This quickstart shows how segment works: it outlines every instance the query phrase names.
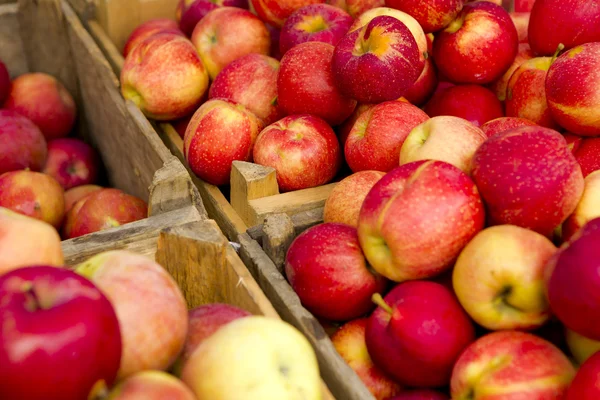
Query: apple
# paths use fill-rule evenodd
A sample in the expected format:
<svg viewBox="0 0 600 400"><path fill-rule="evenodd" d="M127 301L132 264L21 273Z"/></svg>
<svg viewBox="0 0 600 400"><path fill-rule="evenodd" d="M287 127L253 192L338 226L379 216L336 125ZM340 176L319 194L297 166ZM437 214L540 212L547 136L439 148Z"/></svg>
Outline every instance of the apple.
<svg viewBox="0 0 600 400"><path fill-rule="evenodd" d="M345 36L353 22L353 18L348 13L341 9L327 4L310 4L295 11L286 19L281 29L280 40L280 51L282 55L286 53L291 48L298 44L310 41L317 41L327 43L336 46L341 39Z"/></svg>
<svg viewBox="0 0 600 400"><path fill-rule="evenodd" d="M189 37L191 36L195 27L199 21L211 11L220 7L236 7L244 9L248 9L249 7L248 0L180 0L177 6L176 15L179 22L179 28Z"/></svg>
<svg viewBox="0 0 600 400"><path fill-rule="evenodd" d="M509 12L510 16L517 30L519 43L522 44L528 44L528 29L530 16L530 12Z"/></svg>
<svg viewBox="0 0 600 400"><path fill-rule="evenodd" d="M432 96L438 84L436 68L432 58L428 58L425 62L425 65L421 74L415 83L405 92L403 97L412 104L420 106L426 103Z"/></svg>
<svg viewBox="0 0 600 400"><path fill-rule="evenodd" d="M584 177L586 177L593 172L600 169L600 138L590 138L586 137L579 142L579 146L574 146L574 155L581 167Z"/></svg>
<svg viewBox="0 0 600 400"><path fill-rule="evenodd" d="M422 27L425 33L437 32L450 24L462 10L464 4L464 0L446 0L442 1L430 0L419 1L407 0L386 0L386 6L406 12L417 20Z"/></svg>
<svg viewBox="0 0 600 400"><path fill-rule="evenodd" d="M0 109L0 147L2 150L0 153L0 174L6 172L24 169L29 169L35 171L40 171L43 167L47 158L47 143L42 133L36 125L27 118L22 116L15 111Z"/></svg>
<svg viewBox="0 0 600 400"><path fill-rule="evenodd" d="M547 294L552 312L567 328L592 340L600 341L600 328L594 320L600 311L599 270L600 248L597 244L600 240L600 218L595 218L587 223L566 243L559 250L549 262L546 270Z"/></svg>
<svg viewBox="0 0 600 400"><path fill-rule="evenodd" d="M369 269L358 240L356 228L340 223L324 223L309 228L294 239L287 252L285 267L286 276L291 286L298 295L304 307L317 316L334 321L345 321L359 317L371 311L375 306L371 300L371 295L385 290L388 282L385 278Z"/></svg>
<svg viewBox="0 0 600 400"><path fill-rule="evenodd" d="M307 5L319 3L324 3L324 0L250 0L250 4L261 20L277 28L281 29L286 19L295 11Z"/></svg>
<svg viewBox="0 0 600 400"><path fill-rule="evenodd" d="M94 183L97 179L99 167L99 157L95 149L80 139L72 138L60 138L51 140L48 144L48 154L47 161L42 172L51 176L66 190L78 186Z"/></svg>
<svg viewBox="0 0 600 400"><path fill-rule="evenodd" d="M376 106L376 104L366 103L359 103L356 107L352 114L341 124L335 127L336 133L337 133L341 148L344 149L348 137L354 125L358 119L363 113L372 108Z"/></svg>
<svg viewBox="0 0 600 400"><path fill-rule="evenodd" d="M171 121L171 124L182 140L185 138L185 133L190 122L194 114L190 114L190 115L174 121Z"/></svg>
<svg viewBox="0 0 600 400"><path fill-rule="evenodd" d="M99 190L103 189L103 187L97 185L90 184L74 187L65 191L64 195L65 203L65 213L68 213L75 203L90 194Z"/></svg>
<svg viewBox="0 0 600 400"><path fill-rule="evenodd" d="M458 168L443 161L427 160L405 164L389 172L377 182L365 198L359 217L358 234L361 246L368 261L374 270L392 280L398 282L414 279L426 279L440 274L450 268L462 249L484 226L484 208L477 188L469 176Z"/></svg>
<svg viewBox="0 0 600 400"><path fill-rule="evenodd" d="M4 103L10 92L11 80L9 72L5 64L0 59L0 105Z"/></svg>
<svg viewBox="0 0 600 400"><path fill-rule="evenodd" d="M275 59L265 55L253 53L239 58L228 65L218 74L210 87L208 94L208 99L216 99L227 100L244 106L261 120L264 126L269 125L283 117L277 98L277 79L280 63Z"/></svg>
<svg viewBox="0 0 600 400"><path fill-rule="evenodd" d="M570 132L563 132L562 134L566 141L573 154L576 155L577 152L579 148L583 142L583 137L569 133ZM580 165L582 166L582 171L584 170L584 166L580 161ZM584 171L584 173L584 178L586 175Z"/></svg>
<svg viewBox="0 0 600 400"><path fill-rule="evenodd" d="M600 39L595 43L587 43L576 47L558 57L548 71L545 86L548 106L554 119L558 124L572 133L583 136L600 136L600 109L598 105L600 101ZM600 21L600 4L593 6L589 7L597 7L599 13L597 20Z"/></svg>
<svg viewBox="0 0 600 400"><path fill-rule="evenodd" d="M489 137L502 132L513 129L525 126L536 126L535 123L527 119L516 117L501 117L489 121L482 125L481 128L485 135Z"/></svg>
<svg viewBox="0 0 600 400"><path fill-rule="evenodd" d="M64 259L61 244L61 240L55 228L45 222L17 213L6 208L0 207L0 255L0 276L12 270L26 266L39 265L45 265L59 267L64 265Z"/></svg>
<svg viewBox="0 0 600 400"><path fill-rule="evenodd" d="M428 389L414 389L412 390L407 390L393 397L388 398L387 400L451 400L447 395L440 392Z"/></svg>
<svg viewBox="0 0 600 400"><path fill-rule="evenodd" d="M123 56L125 59L134 48L146 39L156 34L163 33L168 33L181 36L185 36L183 32L179 28L177 22L168 18L156 18L144 22L137 27L133 31L129 36L123 48Z"/></svg>
<svg viewBox="0 0 600 400"><path fill-rule="evenodd" d="M357 375L376 400L385 400L389 399L403 391L402 387L379 369L373 362L367 350L365 334L369 318L358 318L350 321L344 324L331 338L332 343L339 354L344 359Z"/></svg>
<svg viewBox="0 0 600 400"><path fill-rule="evenodd" d="M219 72L231 62L246 55L253 53L268 55L270 50L270 34L266 26L258 17L247 10L235 7L221 7L213 10L200 20L194 29L191 39L199 54L208 72L211 79L215 79Z"/></svg>
<svg viewBox="0 0 600 400"><path fill-rule="evenodd" d="M225 100L214 99L206 102L195 112L186 130L183 149L185 158L193 172L202 179L214 185L224 185L229 183L232 163L234 160L251 161L253 147L261 127L259 119L244 107Z"/></svg>
<svg viewBox="0 0 600 400"><path fill-rule="evenodd" d="M444 161L457 167L467 174L471 173L471 160L476 150L488 138L481 129L465 119L452 116L438 116L428 120L414 128L406 138L401 148L399 160L400 165L422 160L435 160Z"/></svg>
<svg viewBox="0 0 600 400"><path fill-rule="evenodd" d="M530 333L515 331L500 331L484 335L466 348L454 366L450 386L452 399L464 399L473 398L479 400L512 399L561 399L575 374L575 370L568 358L555 346L549 342Z"/></svg>
<svg viewBox="0 0 600 400"><path fill-rule="evenodd" d="M596 1L582 0L536 0L532 7L528 31L528 39L534 54L542 56L550 56L555 52L559 44L563 44L567 50L585 43L600 41L600 5Z"/></svg>
<svg viewBox="0 0 600 400"><path fill-rule="evenodd" d="M385 0L327 0L326 3L330 4L342 9L350 14L354 18L358 18L362 14L367 11L374 8L381 7L385 6Z"/></svg>
<svg viewBox="0 0 600 400"><path fill-rule="evenodd" d="M531 12L531 11L535 2L535 0L515 0L514 5L515 12Z"/></svg>
<svg viewBox="0 0 600 400"><path fill-rule="evenodd" d="M569 240L576 232L588 222L593 219L600 217L600 209L599 205L600 195L600 171L595 171L588 175L584 179L584 189L583 194L579 201L575 210L567 219L562 226L562 240L565 241Z"/></svg>
<svg viewBox="0 0 600 400"><path fill-rule="evenodd" d="M165 370L171 366L183 349L188 329L188 311L184 297L176 282L163 267L150 258L127 250L113 250L99 253L75 267L75 271L93 282L107 297L113 305L120 325L123 350L117 380L122 380L134 374L148 369Z"/></svg>
<svg viewBox="0 0 600 400"><path fill-rule="evenodd" d="M600 370L600 354L595 354L580 366L572 382L563 398L565 400L594 400L600 397L600 388L597 383Z"/></svg>
<svg viewBox="0 0 600 400"><path fill-rule="evenodd" d="M465 4L459 15L443 30L438 33L433 44L433 56L437 66L441 73L455 83L487 84L499 79L511 65L518 51L518 34L515 26L507 11L500 6L487 1L479 1Z"/></svg>
<svg viewBox="0 0 600 400"><path fill-rule="evenodd" d="M500 101L504 102L506 100L507 90L508 83L514 72L526 61L534 57L528 43L520 43L518 47L518 52L510 67L506 71L499 79L491 83L489 87L496 95Z"/></svg>
<svg viewBox="0 0 600 400"><path fill-rule="evenodd" d="M334 74L332 70L332 61L335 47L331 44L319 42L306 42L298 45L289 50L282 58L278 78L278 101L281 108L286 115L301 114L311 114L323 119L332 126L339 125L351 115L357 103L354 99L344 96L337 87L334 81Z"/></svg>
<svg viewBox="0 0 600 400"><path fill-rule="evenodd" d="M133 400L137 399L152 400L161 400L165 399L174 400L196 400L196 398L190 389L181 381L175 377L165 372L150 370L137 373L122 381L111 390L105 400Z"/></svg>
<svg viewBox="0 0 600 400"><path fill-rule="evenodd" d="M374 18L361 28L353 31L344 36L335 48L332 64L335 81L342 94L364 103L375 103L394 100L404 95L415 83L424 69L424 61L420 60L418 45L411 32L405 24L393 17L384 15Z"/></svg>
<svg viewBox="0 0 600 400"><path fill-rule="evenodd" d="M192 390L198 399L238 399L242 393L245 400L289 399L295 398L309 400L317 400L322 398L322 389L317 359L314 351L307 339L295 328L282 320L261 316L249 316L231 322L221 328L199 346L192 354L182 371L182 379Z"/></svg>
<svg viewBox="0 0 600 400"><path fill-rule="evenodd" d="M52 76L44 73L27 73L13 79L10 93L4 104L4 108L15 111L32 121L41 131L47 140L67 136L74 126L77 114L76 105L73 98L61 82Z"/></svg>
<svg viewBox="0 0 600 400"><path fill-rule="evenodd" d="M35 218L45 222L53 226L58 229L63 222L64 212L64 191L60 184L52 177L43 173L26 170L21 170L3 173L0 177L0 207L5 207L21 214Z"/></svg>
<svg viewBox="0 0 600 400"><path fill-rule="evenodd" d="M120 362L122 350L119 322L112 304L98 287L88 280L66 269L40 265L17 269L0 276L0 324L2 328L0 354L1 398L8 399L79 400L88 398L89 393L104 385L109 386L114 382Z"/></svg>
<svg viewBox="0 0 600 400"><path fill-rule="evenodd" d="M596 353L600 351L600 341L591 340L569 329L565 329L565 335L567 344L570 351L577 363L581 365L589 358Z"/></svg>
<svg viewBox="0 0 600 400"><path fill-rule="evenodd" d="M389 101L378 104L364 112L356 121L345 142L345 158L351 170L355 172L366 170L374 170L387 172L397 167L401 148L407 137L413 129L429 119L428 115L417 107L409 103L400 101Z"/></svg>
<svg viewBox="0 0 600 400"><path fill-rule="evenodd" d="M567 145L565 138L553 129L536 126L524 126L490 136L479 148L473 158L472 176L486 205L488 221L493 225L511 224L530 229L549 237L553 232L575 209L583 192L584 183L581 169Z"/></svg>
<svg viewBox="0 0 600 400"><path fill-rule="evenodd" d="M370 316L365 332L367 349L375 364L402 385L425 388L434 388L449 384L453 365L461 353L475 338L474 326L450 290L438 283L427 281L410 281L398 284L383 298L375 295L374 300L379 306Z"/></svg>
<svg viewBox="0 0 600 400"><path fill-rule="evenodd" d="M441 102L443 98L444 93L451 87L455 86L453 83L445 81L443 77L438 74L438 83L431 97L423 107L423 110L429 115L437 116L444 114L440 107L442 103Z"/></svg>
<svg viewBox="0 0 600 400"><path fill-rule="evenodd" d="M208 88L208 74L195 48L187 38L175 34L163 33L151 36L135 47L125 60L120 76L122 94L126 100L131 100L147 117L157 120L172 120L184 117L193 112L200 104L204 95Z"/></svg>
<svg viewBox="0 0 600 400"><path fill-rule="evenodd" d="M386 173L369 169L351 174L340 181L333 189L327 199L324 206L323 217L323 222L339 223L343 223L354 227L358 227L358 219L361 207L366 196L376 182L380 180Z"/></svg>
<svg viewBox="0 0 600 400"><path fill-rule="evenodd" d="M280 61L283 55L280 50L280 38L281 30L270 25L266 24L268 30L270 34L271 41L271 45L269 53L271 57L275 58L276 60Z"/></svg>

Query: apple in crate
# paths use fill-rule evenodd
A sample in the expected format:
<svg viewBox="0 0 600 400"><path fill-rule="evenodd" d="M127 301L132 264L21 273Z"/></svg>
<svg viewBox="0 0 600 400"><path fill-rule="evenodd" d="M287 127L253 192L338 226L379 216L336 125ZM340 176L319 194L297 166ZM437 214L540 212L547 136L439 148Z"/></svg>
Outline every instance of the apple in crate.
<svg viewBox="0 0 600 400"><path fill-rule="evenodd" d="M47 140L67 136L71 131L75 123L77 111L74 99L62 83L52 76L44 73L26 73L13 80L10 93L4 104L4 108L15 111L29 119L38 126Z"/></svg>
<svg viewBox="0 0 600 400"><path fill-rule="evenodd" d="M2 328L0 335L0 377L0 398L8 399L80 400L88 398L89 394L111 385L115 380L119 367L122 351L120 327L114 308L101 289L88 280L69 270L48 266L31 266L12 271L0 276L0 324Z"/></svg>
<svg viewBox="0 0 600 400"><path fill-rule="evenodd" d="M414 389L404 391L396 396L388 398L387 400L451 400L447 395L437 391L428 389Z"/></svg>
<svg viewBox="0 0 600 400"><path fill-rule="evenodd" d="M386 6L406 12L417 20L422 27L425 33L436 32L444 28L453 21L463 8L464 0L443 0L445 1L429 0L418 1L410 0L386 0Z"/></svg>
<svg viewBox="0 0 600 400"><path fill-rule="evenodd" d="M358 318L350 321L346 323L332 335L331 340L336 350L354 371L376 400L386 400L402 392L403 388L377 367L373 362L367 350L365 335L368 318Z"/></svg>
<svg viewBox="0 0 600 400"><path fill-rule="evenodd" d="M324 223L309 228L294 239L288 250L285 265L285 271L287 279L305 307L315 315L333 321L345 321L359 317L371 311L375 306L371 300L371 296L386 289L388 282L384 277L369 268L358 241L356 228L341 223Z"/></svg>
<svg viewBox="0 0 600 400"><path fill-rule="evenodd" d="M65 213L67 214L73 206L77 202L88 195L99 190L103 189L103 187L97 185L89 184L90 185L85 185L74 187L70 189L65 191L64 195L65 201Z"/></svg>
<svg viewBox="0 0 600 400"><path fill-rule="evenodd" d="M582 228L585 224L593 219L600 217L600 171L595 171L584 178L584 189L583 194L575 210L567 219L562 226L562 240L566 241L575 235L578 230Z"/></svg>
<svg viewBox="0 0 600 400"><path fill-rule="evenodd" d="M576 374L563 399L566 400L595 400L600 398L600 388L598 385L598 377L600 374L600 353L596 353L580 366Z"/></svg>
<svg viewBox="0 0 600 400"><path fill-rule="evenodd" d="M176 17L179 22L179 26L183 33L189 37L191 36L195 27L199 21L211 11L220 7L236 7L244 9L248 9L249 7L248 0L179 0L176 11Z"/></svg>
<svg viewBox="0 0 600 400"><path fill-rule="evenodd" d="M21 214L35 218L48 223L58 229L61 225L63 221L65 205L64 204L64 191L60 184L52 177L43 173L26 170L20 170L5 173L0 176L0 207L8 208Z"/></svg>
<svg viewBox="0 0 600 400"><path fill-rule="evenodd" d="M122 95L127 100L131 100L147 117L157 120L172 120L184 117L193 112L199 106L208 87L209 80L207 71L192 43L186 38L178 34L162 33L149 37L135 47L125 60L120 77Z"/></svg>
<svg viewBox="0 0 600 400"><path fill-rule="evenodd" d="M0 275L21 267L32 265L62 266L64 261L60 238L55 228L48 224L37 219L22 215L6 208L0 207L0 255Z"/></svg>
<svg viewBox="0 0 600 400"><path fill-rule="evenodd" d="M45 164L47 157L47 143L42 133L36 125L27 118L22 116L15 111L0 109L0 147L2 150L0 153L0 174L6 172L18 170L27 168L33 171L40 171Z"/></svg>
<svg viewBox="0 0 600 400"><path fill-rule="evenodd" d="M182 371L182 379L193 391L198 399L239 399L241 394L245 400L272 400L289 399L320 400L323 394L316 355L308 340L295 328L282 320L261 316L249 316L231 322L220 329L202 343L192 354Z"/></svg>
<svg viewBox="0 0 600 400"><path fill-rule="evenodd" d="M383 7L385 4L385 0L327 0L326 3L342 9L350 14L354 19L359 17L360 15L369 10L374 8Z"/></svg>
<svg viewBox="0 0 600 400"><path fill-rule="evenodd" d="M5 64L0 59L0 104L3 104L10 92L11 82L10 74Z"/></svg>
<svg viewBox="0 0 600 400"><path fill-rule="evenodd" d="M113 305L120 324L123 350L118 376L119 381L141 371L150 369L165 370L171 366L183 349L188 329L188 312L186 302L180 289L175 281L163 267L148 257L125 250L114 250L100 253L90 258L76 267L75 271L91 280L107 297Z"/></svg>
<svg viewBox="0 0 600 400"><path fill-rule="evenodd" d="M325 0L249 0L249 3L261 20L277 28L281 29L285 21L293 12L303 7L312 4L321 3Z"/></svg>
<svg viewBox="0 0 600 400"><path fill-rule="evenodd" d="M94 183L97 179L99 167L99 157L95 149L80 139L72 138L61 138L52 140L48 144L48 157L42 172L51 176L66 190L78 186Z"/></svg>
<svg viewBox="0 0 600 400"><path fill-rule="evenodd" d="M569 359L553 344L533 334L515 331L500 331L484 335L465 349L453 368L451 383L451 399L467 399L471 398L479 400L514 399L548 399L557 400L561 399L575 374L575 370Z"/></svg>
<svg viewBox="0 0 600 400"><path fill-rule="evenodd" d="M433 57L440 72L454 83L467 83L486 84L494 81L502 76L512 63L518 51L518 35L514 24L507 11L500 6L487 1L479 1L465 4L460 14L443 30L438 33L433 43Z"/></svg>
<svg viewBox="0 0 600 400"><path fill-rule="evenodd" d="M370 265L379 273L396 282L434 277L450 268L462 249L484 226L484 207L476 186L469 176L458 168L448 163L441 161L428 160L412 162L396 168L388 173L376 183L366 197L359 216L358 233L360 244Z"/></svg>
<svg viewBox="0 0 600 400"><path fill-rule="evenodd" d="M210 78L214 79L223 68L236 59L252 53L268 55L270 51L270 34L266 26L258 17L247 10L235 7L220 7L209 12L195 27L191 37L192 42L196 48L209 74Z"/></svg>
<svg viewBox="0 0 600 400"><path fill-rule="evenodd" d="M534 57L533 53L527 43L520 43L518 47L518 51L510 67L506 71L500 78L493 82L488 86L496 95L498 99L502 102L506 100L507 90L508 83L514 72L526 61Z"/></svg>
<svg viewBox="0 0 600 400"><path fill-rule="evenodd" d="M475 338L475 330L473 324L450 290L441 284L429 281L410 281L399 284L383 298L375 296L374 300L379 306L370 316L366 329L366 342L368 351L376 365L401 384L414 387L433 388L444 386L449 383L453 365L461 353Z"/></svg>
<svg viewBox="0 0 600 400"><path fill-rule="evenodd" d="M152 400L196 400L196 398L191 390L181 381L175 377L163 371L146 370L135 374L119 382L108 394L105 400L133 400L137 399Z"/></svg>
<svg viewBox="0 0 600 400"><path fill-rule="evenodd" d="M593 340L585 337L569 329L565 329L565 337L568 348L573 356L576 362L580 365L584 363L588 359L596 353L600 351L600 341Z"/></svg>
<svg viewBox="0 0 600 400"><path fill-rule="evenodd" d="M516 117L501 117L496 119L489 121L482 125L481 128L485 135L489 137L502 132L513 129L525 126L535 126L535 123L527 119Z"/></svg>
<svg viewBox="0 0 600 400"><path fill-rule="evenodd" d="M168 33L183 36L185 36L183 32L179 29L177 22L168 18L158 18L149 20L141 24L129 35L128 39L123 48L123 57L126 58L133 49L147 38L160 33Z"/></svg>
<svg viewBox="0 0 600 400"><path fill-rule="evenodd" d="M256 116L241 105L219 99L214 99L206 102L195 112L186 130L183 150L185 158L193 172L202 179L214 185L224 185L229 183L232 163L234 161L251 161L253 147L262 125Z"/></svg>
<svg viewBox="0 0 600 400"><path fill-rule="evenodd" d="M438 84L437 69L433 60L430 56L425 62L424 68L416 82L404 93L403 97L412 104L419 106L424 105L432 96Z"/></svg>

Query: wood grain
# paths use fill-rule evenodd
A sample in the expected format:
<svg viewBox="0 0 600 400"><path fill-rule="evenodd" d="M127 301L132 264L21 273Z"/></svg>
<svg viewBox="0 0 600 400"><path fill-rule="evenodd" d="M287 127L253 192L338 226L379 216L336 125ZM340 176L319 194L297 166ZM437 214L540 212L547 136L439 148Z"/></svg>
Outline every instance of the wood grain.
<svg viewBox="0 0 600 400"><path fill-rule="evenodd" d="M276 176L276 172L274 168L243 161L234 161L232 165L230 183L230 201L233 208L243 220L247 226L253 226L264 222L264 218L257 214L250 204L250 200L261 199L279 194L279 189Z"/></svg>
<svg viewBox="0 0 600 400"><path fill-rule="evenodd" d="M287 251L296 236L293 221L287 214L273 214L266 217L263 227L262 238L262 246L265 252L269 257L279 271L283 274Z"/></svg>
<svg viewBox="0 0 600 400"><path fill-rule="evenodd" d="M22 40L19 31L19 22L17 18L18 8L18 3L0 4L0 58L8 69L11 78L14 78L29 71Z"/></svg>

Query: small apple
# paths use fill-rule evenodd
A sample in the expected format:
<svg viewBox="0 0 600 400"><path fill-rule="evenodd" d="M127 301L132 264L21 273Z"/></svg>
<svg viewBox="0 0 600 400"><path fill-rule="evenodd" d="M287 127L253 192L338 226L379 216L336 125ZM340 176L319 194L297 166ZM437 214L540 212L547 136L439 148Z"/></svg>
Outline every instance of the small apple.
<svg viewBox="0 0 600 400"><path fill-rule="evenodd" d="M514 72L526 61L534 57L533 53L527 43L520 43L518 47L518 51L512 64L500 78L489 85L489 87L496 95L501 102L504 102L506 100L507 90L508 83Z"/></svg>
<svg viewBox="0 0 600 400"><path fill-rule="evenodd" d="M501 117L489 121L482 125L481 128L485 135L489 137L502 132L513 129L525 126L535 126L535 123L527 119L515 117Z"/></svg>
<svg viewBox="0 0 600 400"><path fill-rule="evenodd" d="M450 24L462 10L464 4L464 0L446 0L442 1L432 0L415 1L411 0L386 0L386 6L406 12L417 20L422 27L425 33L437 32Z"/></svg>
<svg viewBox="0 0 600 400"><path fill-rule="evenodd" d="M65 214L67 214L76 202L77 202L88 195L99 190L103 189L103 187L97 185L89 184L75 187L65 191L64 195L65 201Z"/></svg>
<svg viewBox="0 0 600 400"><path fill-rule="evenodd" d="M166 399L173 400L196 400L196 398L190 389L181 381L175 377L163 371L146 370L135 374L120 382L109 392L105 400L134 400L138 399L151 400L162 400Z"/></svg>
<svg viewBox="0 0 600 400"><path fill-rule="evenodd" d="M566 393L563 398L565 400L597 400L600 396L600 388L597 383L600 370L600 354L595 354L580 366Z"/></svg>
<svg viewBox="0 0 600 400"><path fill-rule="evenodd" d="M570 351L576 361L579 365L583 364L585 361L596 353L600 351L600 341L589 339L569 329L565 329L565 335L567 344Z"/></svg>
<svg viewBox="0 0 600 400"><path fill-rule="evenodd" d="M177 22L168 18L155 18L142 23L129 35L128 39L123 48L123 57L126 58L136 46L146 39L156 34L163 33L169 33L182 36L185 36L183 32L179 29Z"/></svg>
<svg viewBox="0 0 600 400"><path fill-rule="evenodd" d="M583 194L579 201L575 210L567 219L562 226L562 240L567 241L582 227L588 222L593 219L600 217L600 171L596 171L584 177L584 189Z"/></svg>
<svg viewBox="0 0 600 400"><path fill-rule="evenodd" d="M66 190L70 189L74 187L89 184L93 184L97 179L99 167L99 157L95 149L80 139L72 138L61 138L52 140L48 144L48 157L42 172L51 176Z"/></svg>
<svg viewBox="0 0 600 400"><path fill-rule="evenodd" d="M47 158L47 143L42 133L36 125L28 119L22 116L15 111L10 110L0 109L0 147L2 150L0 153L0 174L7 172L28 168L33 171L40 171L43 167Z"/></svg>
<svg viewBox="0 0 600 400"><path fill-rule="evenodd" d="M194 29L198 22L211 11L220 7L236 7L244 9L249 9L248 0L179 0L176 12L176 15L179 22L179 28L184 32L186 36L191 37Z"/></svg>

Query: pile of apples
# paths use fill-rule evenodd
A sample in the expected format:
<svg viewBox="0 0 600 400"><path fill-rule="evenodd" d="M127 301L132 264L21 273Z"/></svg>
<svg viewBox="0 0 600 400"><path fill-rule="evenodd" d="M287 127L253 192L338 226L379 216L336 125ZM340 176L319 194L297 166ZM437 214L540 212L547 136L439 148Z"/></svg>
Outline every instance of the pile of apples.
<svg viewBox="0 0 600 400"><path fill-rule="evenodd" d="M65 240L142 219L147 217L147 204L142 200L113 188L107 188L97 185L99 177L100 159L94 148L82 140L71 136L77 117L76 105L70 93L56 78L44 73L26 73L11 80L5 64L0 59L0 206L34 218L53 227ZM27 229L31 231L49 231L38 224L31 223ZM49 233L53 237L57 233Z"/></svg>

